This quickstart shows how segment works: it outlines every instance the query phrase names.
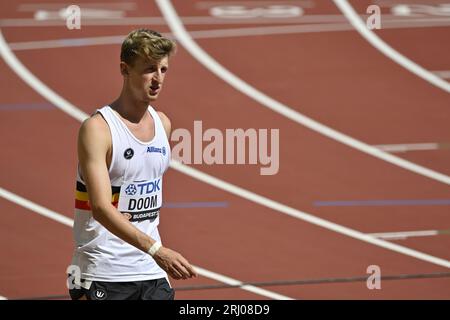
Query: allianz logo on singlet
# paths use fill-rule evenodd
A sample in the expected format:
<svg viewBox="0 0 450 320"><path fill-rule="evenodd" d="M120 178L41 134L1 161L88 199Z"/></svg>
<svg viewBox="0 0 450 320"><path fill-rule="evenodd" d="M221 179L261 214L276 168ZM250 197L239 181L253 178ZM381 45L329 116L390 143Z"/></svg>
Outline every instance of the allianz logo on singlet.
<svg viewBox="0 0 450 320"><path fill-rule="evenodd" d="M165 157L166 153L166 148L164 146L161 148L159 148L151 146L152 147L147 147L147 153L162 153Z"/></svg>

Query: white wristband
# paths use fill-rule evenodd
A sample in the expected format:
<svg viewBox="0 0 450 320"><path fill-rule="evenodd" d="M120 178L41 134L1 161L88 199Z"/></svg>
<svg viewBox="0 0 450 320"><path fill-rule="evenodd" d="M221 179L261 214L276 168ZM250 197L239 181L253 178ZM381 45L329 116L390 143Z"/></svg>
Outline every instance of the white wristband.
<svg viewBox="0 0 450 320"><path fill-rule="evenodd" d="M155 242L150 248L147 252L153 257L156 252L162 247L162 244L159 242Z"/></svg>

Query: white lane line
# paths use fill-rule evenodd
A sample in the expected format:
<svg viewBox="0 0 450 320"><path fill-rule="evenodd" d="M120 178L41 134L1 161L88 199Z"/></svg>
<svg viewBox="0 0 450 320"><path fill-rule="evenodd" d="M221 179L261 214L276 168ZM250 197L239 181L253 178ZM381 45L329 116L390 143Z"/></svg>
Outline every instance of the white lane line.
<svg viewBox="0 0 450 320"><path fill-rule="evenodd" d="M353 27L347 23L341 23L337 24L331 23L325 24L308 24L284 26L258 27L233 28L223 29L214 29L188 32L193 39L212 39L232 37L267 36L281 34L293 34L323 32L331 32L348 31L353 30ZM32 41L12 42L8 44L13 51L58 48L101 45L121 44L125 35L74 38L69 38L49 40ZM403 22L384 22L383 27L387 29L392 28L428 27L445 26L450 26L450 19L446 18L444 22L437 22L433 21L427 22L414 21L413 23L406 24ZM450 78L450 72L440 71L433 72L438 76ZM163 33L164 36L171 37L172 33Z"/></svg>
<svg viewBox="0 0 450 320"><path fill-rule="evenodd" d="M1 197L16 204L45 217L51 219L69 227L73 227L74 220L61 214L46 208L18 195L11 192L1 187L0 188L0 197ZM199 274L205 277L230 285L241 285L243 282L208 270L197 266L194 266ZM292 298L279 294L275 292L249 285L244 285L240 289L273 299L280 300L293 300Z"/></svg>
<svg viewBox="0 0 450 320"><path fill-rule="evenodd" d="M256 194L252 192L211 176L200 171L173 160L171 160L171 167L176 170L194 178L236 195L272 209L335 232L390 250L438 265L450 268L450 261L439 258L414 250L371 237L360 232L326 220L318 218L314 216L274 201ZM4 39L0 29L0 53L11 69L22 79L27 77L31 72L23 66L23 65L11 51ZM68 105L63 106L59 105L66 100L60 99L52 99L53 96L60 97L56 93L52 91L52 95L47 95L50 102L65 112L72 108L81 112L74 106L67 102ZM26 82L38 93L42 93L39 82ZM18 63L23 68L17 68ZM5 50L9 53L5 55ZM22 69L22 73L18 71ZM71 114L76 114L72 111Z"/></svg>
<svg viewBox="0 0 450 320"><path fill-rule="evenodd" d="M435 236L441 233L437 230L425 230L421 231L416 231L396 232L374 233L367 234L369 235L380 239L389 240L403 240L412 237L416 237Z"/></svg>
<svg viewBox="0 0 450 320"><path fill-rule="evenodd" d="M307 15L294 18L268 18L246 19L227 19L205 16L185 16L180 18L185 25L215 25L213 24L228 25L259 24L284 24L307 23L344 23L349 26L349 31L354 29L348 24L347 19L340 14L335 15ZM166 25L164 18L160 17L148 16L150 17L131 17L99 19L95 18L84 18L82 24L85 26L112 26L125 25L129 26L144 25L153 25L155 26ZM62 19L37 20L33 18L14 18L12 19L0 19L0 27L40 27L65 26L66 22ZM390 15L383 15L383 28L391 23L397 22L401 24L413 24L416 22L428 23L432 24L433 22L440 23L448 22L449 17L405 17ZM360 15L361 19L366 19L368 15Z"/></svg>
<svg viewBox="0 0 450 320"><path fill-rule="evenodd" d="M437 87L449 93L450 93L450 84L406 57L395 50L386 43L371 30L369 30L364 22L360 18L351 5L345 0L333 0L336 5L341 11L343 14L360 34L363 37L373 46L389 58L408 70L413 73Z"/></svg>
<svg viewBox="0 0 450 320"><path fill-rule="evenodd" d="M205 16L186 16L182 18L184 23L192 25L207 25L218 24L222 25L239 24L284 24L308 22L312 22L345 21L340 14L333 17L327 18L327 16L312 16L311 19L288 18L276 19L272 18L247 19L223 19ZM166 25L164 18L160 17L125 17L118 19L113 18L107 19L84 19L82 23L85 26L114 26L125 25L129 26L136 25ZM13 19L0 19L0 27L26 27L24 26L35 27L65 26L66 21L61 19L53 20L37 20L30 18L17 18Z"/></svg>
<svg viewBox="0 0 450 320"><path fill-rule="evenodd" d="M272 26L237 28L201 30L199 31L190 31L189 33L192 38L197 39L224 38L229 37L260 36L265 36L281 34L292 34L307 33L348 31L353 30L352 26L345 22L343 23L332 23L310 24L293 25L283 26ZM450 26L450 19L446 18L445 21L414 21L408 22L401 20L383 23L383 27L386 29L409 28L426 27L435 27Z"/></svg>
<svg viewBox="0 0 450 320"><path fill-rule="evenodd" d="M20 50L48 49L51 48L61 48L83 46L102 45L121 44L123 40L126 35L119 35L117 36L103 36L95 37L73 38L58 39L52 40L30 41L19 42L13 43L9 43L10 48L15 51Z"/></svg>
<svg viewBox="0 0 450 320"><path fill-rule="evenodd" d="M450 268L450 261L432 256L418 251L382 240L376 238L358 231L326 220L285 205L275 201L229 183L209 175L191 167L183 165L177 161L171 160L171 167L189 176L235 195L264 206L283 213L290 216L324 228L353 238L377 246L399 253L442 266Z"/></svg>
<svg viewBox="0 0 450 320"><path fill-rule="evenodd" d="M57 106L65 112L79 121L82 121L89 116L88 115L75 107L66 100L60 96L56 94L47 86L39 79L26 68L17 58L7 45L2 33L0 29L0 53L2 57L5 61L18 76L26 83L33 88L39 88L38 92L46 99Z"/></svg>
<svg viewBox="0 0 450 320"><path fill-rule="evenodd" d="M189 53L198 61L213 73L226 82L238 91L243 93L264 106L310 129L348 146L405 169L427 177L444 183L450 186L450 177L446 175L424 167L382 151L376 148L326 126L294 110L256 89L232 73L221 65L208 54L192 39L187 31L184 27L170 1L171 0L155 0L167 21L173 33Z"/></svg>
<svg viewBox="0 0 450 320"><path fill-rule="evenodd" d="M234 279L217 273L206 270L197 266L194 266L200 275L200 271L203 276L204 276L229 285L234 286L239 285L241 289L251 292L258 295L265 296L271 298L275 300L295 300L293 299L279 294L274 292L270 291L251 285L243 285L242 287L243 282Z"/></svg>
<svg viewBox="0 0 450 320"><path fill-rule="evenodd" d="M37 213L43 216L58 222L67 226L72 227L73 225L73 220L65 216L48 209L35 203L17 195L1 187L0 188L0 197L1 197L23 207L29 210Z"/></svg>
<svg viewBox="0 0 450 320"><path fill-rule="evenodd" d="M374 147L378 148L386 152L397 153L399 153L411 151L416 151L435 150L440 149L440 144L438 143L415 143L411 144L390 144L374 145Z"/></svg>
<svg viewBox="0 0 450 320"><path fill-rule="evenodd" d="M68 3L31 3L19 4L17 11L22 12L40 10L59 10L65 8L75 3L66 2ZM136 3L132 2L120 3L110 2L96 3L93 2L89 3L77 3L81 8L110 9L135 10L137 6L136 7Z"/></svg>
<svg viewBox="0 0 450 320"><path fill-rule="evenodd" d="M433 75L434 74L439 77L443 79L450 79L450 70L445 70L441 71L433 71Z"/></svg>
<svg viewBox="0 0 450 320"><path fill-rule="evenodd" d="M232 6L255 6L280 5L294 5L299 6L303 8L313 8L315 4L313 0L245 0L224 0L220 1L196 1L195 6L199 9L209 9L212 7L227 5Z"/></svg>

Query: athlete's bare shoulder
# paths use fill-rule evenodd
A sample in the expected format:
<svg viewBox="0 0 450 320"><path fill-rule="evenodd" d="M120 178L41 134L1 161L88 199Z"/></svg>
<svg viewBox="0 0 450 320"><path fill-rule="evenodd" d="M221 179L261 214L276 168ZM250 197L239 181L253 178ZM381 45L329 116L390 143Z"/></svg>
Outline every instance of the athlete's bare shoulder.
<svg viewBox="0 0 450 320"><path fill-rule="evenodd" d="M96 113L90 117L83 122L79 130L79 134L78 138L80 143L99 146L103 145L104 146L109 147L111 142L111 138L108 125L100 113Z"/></svg>
<svg viewBox="0 0 450 320"><path fill-rule="evenodd" d="M88 118L84 120L80 128L80 133L81 131L85 132L98 131L102 132L104 131L108 132L108 126L104 118L99 113L95 113Z"/></svg>
<svg viewBox="0 0 450 320"><path fill-rule="evenodd" d="M158 114L162 122L166 132L168 139L170 139L171 129L171 122L169 118L168 118L166 114L161 111L157 111Z"/></svg>

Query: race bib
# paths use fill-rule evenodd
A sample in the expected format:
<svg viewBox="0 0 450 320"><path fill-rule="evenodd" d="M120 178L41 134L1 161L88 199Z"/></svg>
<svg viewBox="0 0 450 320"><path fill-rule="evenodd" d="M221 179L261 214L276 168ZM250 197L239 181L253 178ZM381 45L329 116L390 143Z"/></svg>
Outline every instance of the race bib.
<svg viewBox="0 0 450 320"><path fill-rule="evenodd" d="M131 222L138 222L146 220L150 220L152 222L158 217L160 209L162 205L162 177L154 180L142 181L124 182L121 188L118 205L118 210L124 214Z"/></svg>

